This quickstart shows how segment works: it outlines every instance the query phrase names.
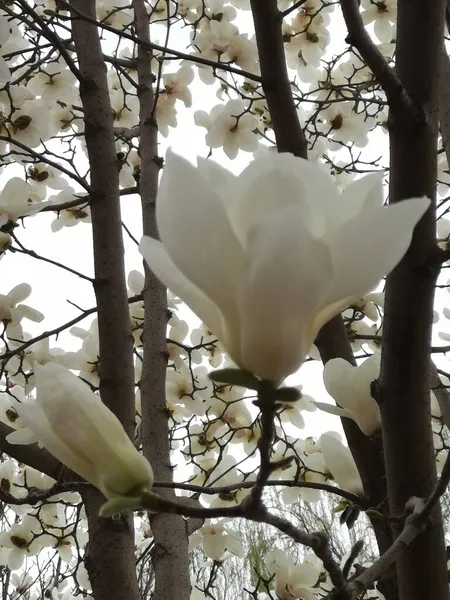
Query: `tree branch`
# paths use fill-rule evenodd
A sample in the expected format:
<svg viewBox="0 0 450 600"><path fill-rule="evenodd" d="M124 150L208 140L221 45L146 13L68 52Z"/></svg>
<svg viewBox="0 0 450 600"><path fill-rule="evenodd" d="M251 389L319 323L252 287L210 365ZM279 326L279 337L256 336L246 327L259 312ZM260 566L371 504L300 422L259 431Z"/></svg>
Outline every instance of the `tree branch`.
<svg viewBox="0 0 450 600"><path fill-rule="evenodd" d="M166 335L168 310L166 289L150 270L144 261L145 283L143 292L144 306L144 325L142 339L144 352L140 385L142 426L141 431L144 454L152 465L156 479L169 483L173 482L173 470L171 466L169 423L165 391L166 387L167 349ZM150 70L152 45L150 41L148 13L144 0L132 0L138 44L137 67L140 112L139 116L140 128L139 151L141 159L140 189L144 234L158 239L155 210L159 173L161 162L158 157L157 126L154 116L155 102L153 91L153 76ZM151 557L155 578L154 600L189 600L191 587L190 579L187 523L182 517L172 514L158 514L150 513L150 521L155 541L155 551ZM165 488L161 495L168 498L176 498L173 489Z"/></svg>
<svg viewBox="0 0 450 600"><path fill-rule="evenodd" d="M125 31L119 30L102 22L100 22L84 13L77 8L70 5L64 0L56 0L56 4L67 9L70 7L73 14L87 23L95 24L99 28L108 31L128 40L132 41L149 51L155 50L175 57L179 59L212 67L214 69L218 69L238 75L257 82L261 82L261 78L257 75L234 67L230 65L207 59L190 54L167 48L151 42L147 42L130 34Z"/></svg>
<svg viewBox="0 0 450 600"><path fill-rule="evenodd" d="M366 29L362 20L357 0L340 0L341 8L348 32L346 42L350 45L356 48L364 61L371 70L381 85L386 95L390 107L398 111L403 111L410 115L415 117L423 113L419 109L418 105L410 98L395 71L388 64L386 60L371 39Z"/></svg>
<svg viewBox="0 0 450 600"><path fill-rule="evenodd" d="M81 74L80 93L84 111L85 137L90 166L91 186L90 192L93 239L95 280L94 287L97 303L100 358L100 392L103 402L117 415L129 437L134 438L135 403L134 382L133 344L126 289L120 207L119 178L120 163L117 158L113 128L113 112L111 108L105 64L97 25L75 18L72 22L73 41L76 49ZM98 512L103 500L102 495L95 490L82 492L89 528L89 543L86 561L94 596L98 600L138 600L140 596L135 568L133 520L122 518L116 522L98 517ZM73 0L68 9L87 15L91 21L96 21L96 0Z"/></svg>

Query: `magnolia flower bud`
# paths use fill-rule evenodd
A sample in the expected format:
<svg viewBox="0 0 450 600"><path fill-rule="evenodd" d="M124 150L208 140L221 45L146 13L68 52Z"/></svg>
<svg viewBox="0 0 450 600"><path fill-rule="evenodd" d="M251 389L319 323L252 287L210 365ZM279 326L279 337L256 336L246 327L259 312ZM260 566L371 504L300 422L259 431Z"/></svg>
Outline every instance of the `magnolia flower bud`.
<svg viewBox="0 0 450 600"><path fill-rule="evenodd" d="M36 438L47 450L68 467L98 488L109 499L119 496L138 495L141 490L149 490L153 483L153 473L150 464L136 449L117 418L102 402L99 396L93 393L87 385L63 366L53 363L42 366L36 363L34 367L37 395L34 403L17 403L16 408L20 417ZM19 443L14 432L7 437L10 444Z"/></svg>
<svg viewBox="0 0 450 600"><path fill-rule="evenodd" d="M242 368L263 379L279 382L300 366L320 328L331 318L372 290L382 278L394 268L409 247L414 227L431 203L427 198L416 198L383 207L382 174L369 175L353 183L341 194L333 181L319 166L289 154L272 154L256 159L237 178L212 161L199 159L197 168L175 154L168 152L157 200L156 216L161 242L144 235L140 249L150 267L158 277L196 313L223 344L233 360Z"/></svg>

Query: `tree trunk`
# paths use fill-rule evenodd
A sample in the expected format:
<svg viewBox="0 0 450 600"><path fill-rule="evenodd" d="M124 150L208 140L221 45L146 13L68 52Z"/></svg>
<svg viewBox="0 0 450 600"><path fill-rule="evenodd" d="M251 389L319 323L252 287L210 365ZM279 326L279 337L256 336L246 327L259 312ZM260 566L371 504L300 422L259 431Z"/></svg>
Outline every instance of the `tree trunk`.
<svg viewBox="0 0 450 600"><path fill-rule="evenodd" d="M430 414L429 368L434 292L439 266L433 258L436 254L435 227L435 210L432 206L417 226L410 249L399 265L387 278L381 368L378 399L381 410L388 493L391 514L396 517L403 515L408 498L429 496L436 482L436 473ZM437 97L440 56L443 41L444 1L436 0L424 3L420 0L400 0L398 4L396 70L406 92L416 105L408 112L391 109L390 118L391 159L390 164L390 203L397 202L413 196L427 196L435 201L437 130ZM444 538L439 507L435 507L426 532L419 536L396 562L400 600L446 600L449 596ZM403 524L397 523L397 534Z"/></svg>

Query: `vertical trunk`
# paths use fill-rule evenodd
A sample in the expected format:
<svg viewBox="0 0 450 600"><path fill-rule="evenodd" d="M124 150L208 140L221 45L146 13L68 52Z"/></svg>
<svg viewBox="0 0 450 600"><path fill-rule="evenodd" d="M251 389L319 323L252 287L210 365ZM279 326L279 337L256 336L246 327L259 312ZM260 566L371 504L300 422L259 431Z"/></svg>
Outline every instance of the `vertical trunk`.
<svg viewBox="0 0 450 600"><path fill-rule="evenodd" d="M145 264L145 285L143 294L145 311L143 338L143 366L140 384L142 412L142 437L144 454L152 464L156 481L173 482L170 456L169 419L166 403L165 388L167 361L166 328L168 315L166 289ZM189 568L187 523L182 517L168 514L151 514L151 524L155 545L152 557L155 579L155 589L152 600L189 600L191 590ZM144 234L158 239L158 234L155 216L155 205L160 165L157 150L157 127L153 113L154 99L152 77L150 69L150 52L139 46L138 53L138 75L141 125L140 140L141 171L140 182ZM133 0L137 33L140 39L149 42L148 16L143 0ZM169 498L174 496L173 490L158 489L158 494Z"/></svg>
<svg viewBox="0 0 450 600"><path fill-rule="evenodd" d="M130 437L134 436L134 384L133 347L124 273L124 252L121 225L119 190L119 169L113 133L113 117L109 96L106 73L98 31L95 25L79 20L75 16L72 26L73 37L82 77L80 84L80 94L84 110L85 136L90 165L91 189L91 206L94 254L95 282L94 287L97 301L100 350L100 389L102 400L117 415ZM135 567L134 536L131 519L115 521L98 518L98 509L103 499L98 492L83 494L89 526L89 542L86 559L95 600L138 600L139 596ZM96 17L94 0L73 0L72 6L92 19Z"/></svg>
<svg viewBox="0 0 450 600"><path fill-rule="evenodd" d="M410 249L400 264L387 279L383 336L383 355L379 386L379 400L382 414L383 434L389 502L392 516L403 515L406 501L412 496L427 497L435 485L436 475L430 415L429 380L430 346L434 293L438 268L432 261L435 245L435 211L432 207L417 226ZM397 202L413 196L426 195L435 201L437 128L436 109L440 54L443 41L444 1L436 0L424 3L420 0L399 0L398 7L396 71L408 94L417 104L416 110L409 114L390 111L391 168L390 181L390 202ZM447 599L449 595L444 539L439 507L432 514L427 531L416 539L397 561L397 575L401 600Z"/></svg>
<svg viewBox="0 0 450 600"><path fill-rule="evenodd" d="M307 143L299 122L288 76L281 29L282 19L275 0L250 0L254 22L264 93L270 114L279 152L289 152L303 158L307 158ZM342 423L352 453L354 457L363 482L366 495L374 505L378 505L384 501L386 494L381 444L364 436L356 425L347 419L343 419ZM334 318L322 328L316 340L322 359L324 363L333 358L340 357L355 365L352 350L345 329L342 318L339 316ZM388 524L376 519L373 524L380 552L385 552L392 543L392 533ZM387 600L397 600L396 585L386 581L383 591Z"/></svg>

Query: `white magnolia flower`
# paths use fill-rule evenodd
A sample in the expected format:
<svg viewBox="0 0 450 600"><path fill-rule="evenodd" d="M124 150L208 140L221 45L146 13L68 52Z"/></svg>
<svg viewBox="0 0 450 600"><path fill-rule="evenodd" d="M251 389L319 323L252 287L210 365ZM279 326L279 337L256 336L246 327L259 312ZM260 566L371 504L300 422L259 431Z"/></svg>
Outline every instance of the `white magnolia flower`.
<svg viewBox="0 0 450 600"><path fill-rule="evenodd" d="M297 69L302 65L309 65L318 68L320 65L320 61L330 41L330 35L328 29L319 23L318 19L314 19L312 23L306 31L298 31L286 24L283 26L287 63L290 68Z"/></svg>
<svg viewBox="0 0 450 600"><path fill-rule="evenodd" d="M44 141L48 140L51 136L49 115L47 110L43 109L41 100L28 100L21 106L19 110L12 115L9 131L12 139L31 148L36 148ZM15 145L12 143L10 148L15 149Z"/></svg>
<svg viewBox="0 0 450 600"><path fill-rule="evenodd" d="M395 36L394 24L396 20L397 12L397 3L393 0L382 0L377 2L370 0L362 0L361 4L364 9L361 14L362 19L364 24L369 24L374 22L374 33L381 42L387 43L392 41Z"/></svg>
<svg viewBox="0 0 450 600"><path fill-rule="evenodd" d="M140 488L150 488L154 479L150 464L135 448L116 416L103 404L99 396L93 393L87 385L65 368L52 362L44 366L35 365L37 396L34 403L16 406L20 416L37 438L56 458L97 487L108 498L127 495ZM15 443L13 433L8 436L9 443Z"/></svg>
<svg viewBox="0 0 450 600"><path fill-rule="evenodd" d="M89 205L86 203L58 211L57 217L52 221L51 226L52 231L55 232L59 231L65 227L71 227L75 226L80 222L91 223L91 214ZM58 193L49 197L49 202L58 205L63 205L76 199L77 195L72 187L68 186Z"/></svg>
<svg viewBox="0 0 450 600"><path fill-rule="evenodd" d="M63 60L49 63L42 67L42 70L33 77L28 85L31 91L37 96L41 96L41 101L50 106L54 105L57 101L61 101L67 104L72 104L76 103L78 96L77 81L73 74L67 67Z"/></svg>
<svg viewBox="0 0 450 600"><path fill-rule="evenodd" d="M30 190L32 194L42 200L46 198L48 189L49 188L56 190L61 190L69 186L66 179L64 179L56 168L45 164L46 163L35 163L27 169L28 180L30 185Z"/></svg>
<svg viewBox="0 0 450 600"><path fill-rule="evenodd" d="M357 181L340 194L333 182L318 166L288 154L272 155L253 161L238 178L211 161L199 159L198 169L169 151L161 181L156 210L161 242L144 236L139 249L157 276L199 316L209 329L217 335L236 364L264 379L279 381L299 368L319 330L328 320L374 288L380 279L394 268L409 247L414 227L429 205L428 198L415 198L387 207L383 206L382 185L378 175L371 175Z"/></svg>
<svg viewBox="0 0 450 600"><path fill-rule="evenodd" d="M341 102L331 104L320 113L320 117L323 123L319 128L327 136L329 140L346 144L350 142L354 143L356 147L363 148L368 144L368 133L371 127L375 123L373 119L368 118L365 113L358 113L354 111L354 102ZM335 150L339 150L341 146L337 144L332 144L331 148Z"/></svg>
<svg viewBox="0 0 450 600"><path fill-rule="evenodd" d="M27 491L23 484L23 479L17 471L16 463L12 460L6 460L0 464L0 490L9 494L10 494L16 498L22 498L27 495Z"/></svg>
<svg viewBox="0 0 450 600"><path fill-rule="evenodd" d="M192 94L188 87L194 78L194 72L191 66L185 65L179 69L177 73L168 73L163 75L162 78L164 85L163 93L171 98L180 100L184 103L186 107L190 107L192 104Z"/></svg>
<svg viewBox="0 0 450 600"><path fill-rule="evenodd" d="M218 105L214 107L209 115L203 111L197 111L194 115L196 124L205 127L207 131L205 140L207 145L212 148L222 148L226 155L231 159L235 158L240 150L251 152L255 152L258 148L258 138L253 132L258 127L258 122L257 118L246 110L245 104L241 99L229 101L226 105Z"/></svg>
<svg viewBox="0 0 450 600"><path fill-rule="evenodd" d="M27 283L23 283L16 286L5 295L0 293L0 321L5 325L11 326L10 331L13 327L17 327L23 318L31 320L38 323L44 319L44 315L26 304L22 304L22 301L29 297L32 291L31 286Z"/></svg>
<svg viewBox="0 0 450 600"><path fill-rule="evenodd" d="M332 396L339 406L317 402L313 402L317 407L329 413L354 420L365 435L370 436L381 428L381 417L378 404L371 394L370 385L379 375L381 357L379 353L375 353L356 368L342 358L336 358L328 361L324 368L323 377L326 390Z"/></svg>
<svg viewBox="0 0 450 600"><path fill-rule="evenodd" d="M24 180L18 177L12 177L6 184L0 194L0 227L11 221L16 222L18 218L35 214L49 203L44 202L32 202L30 199L31 192L30 187Z"/></svg>
<svg viewBox="0 0 450 600"><path fill-rule="evenodd" d="M326 470L324 459L320 452L315 452L308 455L297 449L297 455L299 456L304 467L300 475L300 480L312 483L326 483L327 479L324 473ZM304 487L291 486L283 488L281 495L282 500L287 505L297 501L299 497L308 502L319 502L321 498L321 494L320 490ZM277 472L277 476L283 479L292 479L297 476L297 466L294 460L289 467Z"/></svg>
<svg viewBox="0 0 450 600"><path fill-rule="evenodd" d="M232 554L242 558L245 553L242 543L241 537L235 531L225 529L225 524L228 520L224 520L216 524L204 526L189 537L189 544L190 550L201 545L205 554L210 558L216 561L221 561Z"/></svg>
<svg viewBox="0 0 450 600"><path fill-rule="evenodd" d="M169 127L177 127L177 112L175 107L176 99L174 96L165 94L160 94L157 101L155 114L157 121L159 132L166 138L169 134Z"/></svg>
<svg viewBox="0 0 450 600"><path fill-rule="evenodd" d="M319 441L320 449L329 470L334 479L341 489L351 492L358 495L364 495L362 483L356 465L349 449L338 439L339 435L334 432L330 432L322 435Z"/></svg>
<svg viewBox="0 0 450 600"><path fill-rule="evenodd" d="M319 578L320 572L311 562L307 561L297 565L291 555L281 550L268 551L265 559L265 563L270 574L275 576L275 591L276 595L279 600L294 600L299 598L302 600L316 600L314 587L317 583Z"/></svg>
<svg viewBox="0 0 450 600"><path fill-rule="evenodd" d="M258 57L256 43L248 38L248 36L243 34L236 34L230 37L223 56L221 57L223 61L235 63L240 66L243 70L257 74L259 71Z"/></svg>
<svg viewBox="0 0 450 600"><path fill-rule="evenodd" d="M13 524L9 531L0 532L0 548L4 548L9 551L5 554L5 562L11 570L19 569L22 565L26 556L33 556L39 553L42 547L39 535L41 528L39 521L35 518L31 516L26 516L21 523L17 523Z"/></svg>

